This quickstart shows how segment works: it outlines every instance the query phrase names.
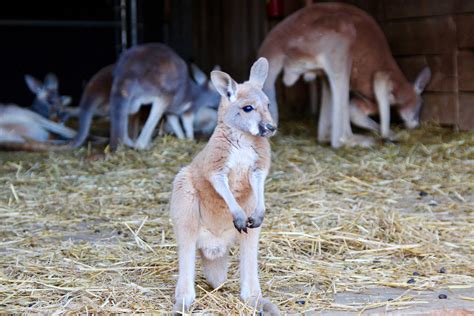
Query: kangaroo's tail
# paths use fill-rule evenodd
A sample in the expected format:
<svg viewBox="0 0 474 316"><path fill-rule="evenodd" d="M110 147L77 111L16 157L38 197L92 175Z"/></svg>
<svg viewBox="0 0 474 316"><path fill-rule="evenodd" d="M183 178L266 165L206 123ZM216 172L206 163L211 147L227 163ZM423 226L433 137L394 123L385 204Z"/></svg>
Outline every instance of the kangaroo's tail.
<svg viewBox="0 0 474 316"><path fill-rule="evenodd" d="M127 107L128 99L120 91L116 91L112 90L110 102L110 124L111 128L110 137L110 147L111 151L116 151L116 150L120 144L124 143L128 132L128 116Z"/></svg>
<svg viewBox="0 0 474 316"><path fill-rule="evenodd" d="M103 101L101 97L97 97L95 98L87 94L87 90L82 97L80 103L79 127L78 131L76 135L69 145L73 148L79 147L83 144L87 137L89 133L94 113L97 108Z"/></svg>

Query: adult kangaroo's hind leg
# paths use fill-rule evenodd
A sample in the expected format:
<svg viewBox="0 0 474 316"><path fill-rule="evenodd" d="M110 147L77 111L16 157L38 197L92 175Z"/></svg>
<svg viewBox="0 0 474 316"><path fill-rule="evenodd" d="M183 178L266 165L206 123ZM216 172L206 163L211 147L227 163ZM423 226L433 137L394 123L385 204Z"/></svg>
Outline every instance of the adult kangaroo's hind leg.
<svg viewBox="0 0 474 316"><path fill-rule="evenodd" d="M321 82L321 104L319 116L318 131L318 142L323 143L330 142L331 138L331 108L332 110L331 102L332 98L330 88L326 78L323 78Z"/></svg>
<svg viewBox="0 0 474 316"><path fill-rule="evenodd" d="M126 144L128 147L132 144L127 144L127 140L129 140L128 133L128 121L129 103L129 99L121 94L123 92L112 90L110 105L110 124L111 128L110 137L110 147L112 151L116 150L120 144Z"/></svg>
<svg viewBox="0 0 474 316"><path fill-rule="evenodd" d="M183 169L173 182L173 191L170 204L170 213L173 224L177 242L178 249L179 271L175 294L175 304L173 309L175 313L182 312L187 312L195 298L195 290L194 286L195 274L196 248L199 225L199 199L197 193L194 189L185 171Z"/></svg>
<svg viewBox="0 0 474 316"><path fill-rule="evenodd" d="M342 38L337 42L330 42L335 48L331 54L327 53L319 58L328 79L329 86L331 97L331 117L330 121L331 131L331 147L338 148L344 145L348 138L352 136L352 132L349 124L349 129L346 128L349 123L349 85L352 60L350 56L349 49L350 43L346 40Z"/></svg>
<svg viewBox="0 0 474 316"><path fill-rule="evenodd" d="M152 104L152 108L145 124L138 138L135 143L135 149L145 149L150 145L151 141L152 135L157 125L166 109L170 104L169 98L165 97L156 97Z"/></svg>

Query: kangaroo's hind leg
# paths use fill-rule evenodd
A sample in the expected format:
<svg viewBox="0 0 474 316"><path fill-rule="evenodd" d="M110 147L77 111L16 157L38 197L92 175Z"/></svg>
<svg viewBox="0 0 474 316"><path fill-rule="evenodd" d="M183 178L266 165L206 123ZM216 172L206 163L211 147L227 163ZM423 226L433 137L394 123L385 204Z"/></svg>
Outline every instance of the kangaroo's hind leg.
<svg viewBox="0 0 474 316"><path fill-rule="evenodd" d="M187 312L195 298L195 290L194 286L196 253L196 248L199 226L199 200L197 192L194 189L184 168L175 179L173 186L173 191L170 206L170 213L173 224L177 242L178 249L179 271L175 294L175 299L174 312Z"/></svg>
<svg viewBox="0 0 474 316"><path fill-rule="evenodd" d="M331 103L332 99L331 95L331 91L329 87L329 83L327 81L325 77L321 82L321 104L319 116L318 133L318 142L323 143L330 142L331 138L331 110L332 108Z"/></svg>
<svg viewBox="0 0 474 316"><path fill-rule="evenodd" d="M155 129L163 114L169 105L170 103L169 98L165 97L158 97L153 101L151 110L146 122L135 144L135 149L145 149L150 145L151 141L152 135Z"/></svg>
<svg viewBox="0 0 474 316"><path fill-rule="evenodd" d="M280 312L277 306L270 302L267 298L263 298L262 295L258 275L258 246L260 230L260 227L257 228L249 229L247 234L241 234L240 247L240 272L241 294L242 300L251 306L263 311L265 315L280 315Z"/></svg>

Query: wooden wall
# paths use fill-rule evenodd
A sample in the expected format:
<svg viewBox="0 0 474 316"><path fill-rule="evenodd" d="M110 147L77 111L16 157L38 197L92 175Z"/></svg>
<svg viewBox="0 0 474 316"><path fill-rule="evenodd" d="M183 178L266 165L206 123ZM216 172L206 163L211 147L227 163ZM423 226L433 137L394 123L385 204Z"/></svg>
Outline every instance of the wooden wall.
<svg viewBox="0 0 474 316"><path fill-rule="evenodd" d="M272 20L267 17L265 0L165 0L165 41L187 60L194 62L207 73L216 65L221 66L223 70L229 73L239 82L248 79L250 67L255 60L260 45L271 27L281 20ZM299 119L309 112L308 101L308 88L306 84L300 83L290 88L284 88L281 83L277 90L279 94L281 117L285 119ZM302 7L304 1L294 0L284 0L285 16Z"/></svg>
<svg viewBox="0 0 474 316"><path fill-rule="evenodd" d="M458 126L462 129L474 129L474 0L344 0L365 10L374 16L380 24L386 35L394 55L409 80L414 80L418 72L427 64L432 68L433 76L424 96L425 104L422 113L422 120L435 120L442 124ZM181 17L170 30L170 38L178 38L172 46L181 46L185 56L193 60L207 72L217 63L238 80L245 80L248 76L249 67L255 59L258 48L268 30L279 21L267 19L264 0L172 0L170 5L175 13ZM281 118L300 117L310 114L308 86L301 82L290 88L278 87ZM306 1L284 0L285 14L287 15L303 6ZM182 12L192 7L192 14ZM179 37L177 33L185 33Z"/></svg>

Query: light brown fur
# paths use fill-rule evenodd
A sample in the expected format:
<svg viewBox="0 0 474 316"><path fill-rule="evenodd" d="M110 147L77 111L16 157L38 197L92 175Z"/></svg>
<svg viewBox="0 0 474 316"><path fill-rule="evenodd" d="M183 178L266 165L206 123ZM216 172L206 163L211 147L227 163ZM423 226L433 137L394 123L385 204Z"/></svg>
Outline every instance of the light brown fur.
<svg viewBox="0 0 474 316"><path fill-rule="evenodd" d="M218 124L207 145L193 160L191 164L181 170L174 180L170 208L171 215L178 245L179 267L179 277L177 282L175 312L187 311L195 298L194 281L196 250L201 254L204 273L210 285L215 288L223 284L227 277L229 247L239 240L241 248L240 266L241 280L241 298L246 302L271 314L279 314L278 308L266 299L262 298L258 277L258 268L257 257L259 233L265 210L263 193L264 189L264 181L270 167L270 145L266 137L272 135L276 129L268 109L268 98L261 90L267 74L268 65L265 59L261 59L254 64L249 81L238 85L227 74L217 71L212 71L211 78L222 97L218 115ZM253 110L247 111L247 106L251 106Z"/></svg>

